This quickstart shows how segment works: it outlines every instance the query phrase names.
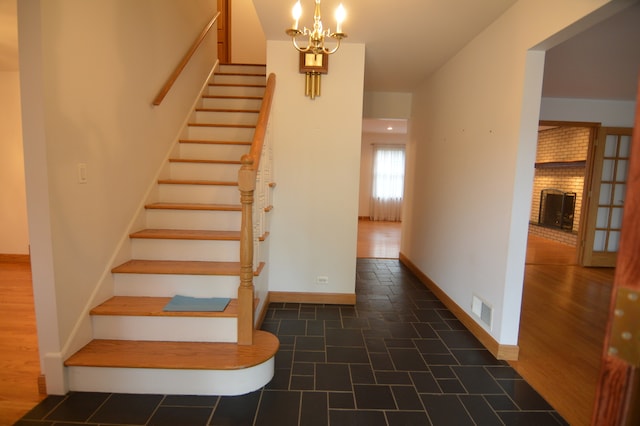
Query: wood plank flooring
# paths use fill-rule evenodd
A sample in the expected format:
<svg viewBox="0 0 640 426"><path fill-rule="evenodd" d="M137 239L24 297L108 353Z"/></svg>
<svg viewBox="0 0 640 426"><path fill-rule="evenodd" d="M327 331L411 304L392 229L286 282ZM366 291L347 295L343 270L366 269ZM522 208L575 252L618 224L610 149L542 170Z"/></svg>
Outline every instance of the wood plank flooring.
<svg viewBox="0 0 640 426"><path fill-rule="evenodd" d="M37 404L41 400L47 395L39 395L37 381L40 371L30 267L29 263L19 263L0 262L0 425L11 425Z"/></svg>
<svg viewBox="0 0 640 426"><path fill-rule="evenodd" d="M510 363L571 425L578 426L590 424L599 370L614 272L613 268L583 268L575 264L576 252L572 247L530 235L526 262L519 339L520 355L518 361Z"/></svg>
<svg viewBox="0 0 640 426"><path fill-rule="evenodd" d="M520 334L520 359L511 365L572 425L587 425L592 411L613 274L613 269L583 268L575 265L575 252L572 248L530 235L527 254ZM39 368L29 264L23 263L0 263L0 416L0 424L12 424L43 398L36 387ZM400 223L393 223L360 221L357 257L380 257L397 258L399 250Z"/></svg>
<svg viewBox="0 0 640 426"><path fill-rule="evenodd" d="M358 223L357 254L357 258L388 258L397 259L399 256L400 246L401 222L368 221L360 219Z"/></svg>

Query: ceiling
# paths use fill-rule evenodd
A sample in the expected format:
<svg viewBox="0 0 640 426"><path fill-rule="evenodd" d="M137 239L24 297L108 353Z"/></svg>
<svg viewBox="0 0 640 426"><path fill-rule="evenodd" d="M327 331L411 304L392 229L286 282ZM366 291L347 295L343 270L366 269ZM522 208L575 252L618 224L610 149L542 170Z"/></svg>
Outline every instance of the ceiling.
<svg viewBox="0 0 640 426"><path fill-rule="evenodd" d="M344 3L348 15L342 29L350 36L345 41L365 43L365 91L410 92L427 76L436 70L474 37L512 5L517 0L400 0L392 8L374 7L377 3L368 0L322 0L325 26L334 26L333 11L340 1ZM596 25L548 51L546 59L543 96L562 97L634 100L640 63L640 2L607 20ZM14 71L18 70L17 47L16 0L0 0L0 71ZM288 39L283 30L293 25L290 12L295 0L253 0L261 19L267 39ZM301 25L312 26L312 0L302 0L303 10Z"/></svg>

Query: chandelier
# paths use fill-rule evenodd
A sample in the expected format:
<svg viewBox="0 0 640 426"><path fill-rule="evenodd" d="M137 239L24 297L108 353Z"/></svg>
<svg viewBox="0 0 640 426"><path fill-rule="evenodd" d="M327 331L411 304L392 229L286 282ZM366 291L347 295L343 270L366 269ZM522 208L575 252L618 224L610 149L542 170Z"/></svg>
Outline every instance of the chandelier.
<svg viewBox="0 0 640 426"><path fill-rule="evenodd" d="M300 53L300 72L306 74L305 87L305 95L313 99L320 94L320 75L328 73L328 55L335 53L340 46L341 39L348 37L342 30L342 24L346 16L345 8L340 4L335 13L336 25L336 31L332 33L330 28L324 29L321 19L320 4L322 0L315 0L315 7L313 28L309 29L305 27L301 30L299 27L299 20L302 14L302 8L299 0L294 6L292 12L294 23L292 27L286 30L286 34L291 37L293 45ZM325 38L335 39L336 43L333 48L325 47ZM297 40L299 36L308 37L307 45L302 47Z"/></svg>

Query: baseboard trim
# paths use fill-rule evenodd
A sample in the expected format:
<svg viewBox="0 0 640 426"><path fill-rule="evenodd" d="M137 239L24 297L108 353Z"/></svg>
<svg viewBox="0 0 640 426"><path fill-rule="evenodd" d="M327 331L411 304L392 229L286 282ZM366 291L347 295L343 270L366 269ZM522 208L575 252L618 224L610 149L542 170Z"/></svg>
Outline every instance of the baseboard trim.
<svg viewBox="0 0 640 426"><path fill-rule="evenodd" d="M413 272L424 285L435 294L438 298L465 326L497 359L503 360L514 361L518 359L519 353L519 347L516 345L504 345L500 344L483 328L442 290L439 286L426 275L400 251L399 256L400 262Z"/></svg>
<svg viewBox="0 0 640 426"><path fill-rule="evenodd" d="M299 292L273 292L269 292L269 301L279 303L299 303L322 304L353 305L356 303L356 295L348 293L321 293Z"/></svg>
<svg viewBox="0 0 640 426"><path fill-rule="evenodd" d="M28 254L0 254L0 263L30 263L30 255Z"/></svg>

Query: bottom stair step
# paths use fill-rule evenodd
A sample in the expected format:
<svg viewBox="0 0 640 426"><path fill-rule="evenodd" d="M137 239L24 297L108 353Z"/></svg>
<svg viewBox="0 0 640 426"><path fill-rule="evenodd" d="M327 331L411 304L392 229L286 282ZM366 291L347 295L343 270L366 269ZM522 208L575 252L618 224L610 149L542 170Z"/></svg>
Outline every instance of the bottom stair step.
<svg viewBox="0 0 640 426"><path fill-rule="evenodd" d="M133 341L121 340L93 340L65 362L65 366L81 366L143 368L181 369L201 369L222 370L239 369L251 367L261 363L274 356L279 347L279 341L273 334L264 331L256 330L254 334L254 345L240 345L232 343L184 342Z"/></svg>
<svg viewBox="0 0 640 426"><path fill-rule="evenodd" d="M238 345L234 343L168 342L111 340L94 340L68 359L65 364L68 368L69 388L73 391L98 392L210 395L239 395L253 391L265 385L272 379L274 371L274 357L279 347L278 338L267 332L255 330L253 345Z"/></svg>

